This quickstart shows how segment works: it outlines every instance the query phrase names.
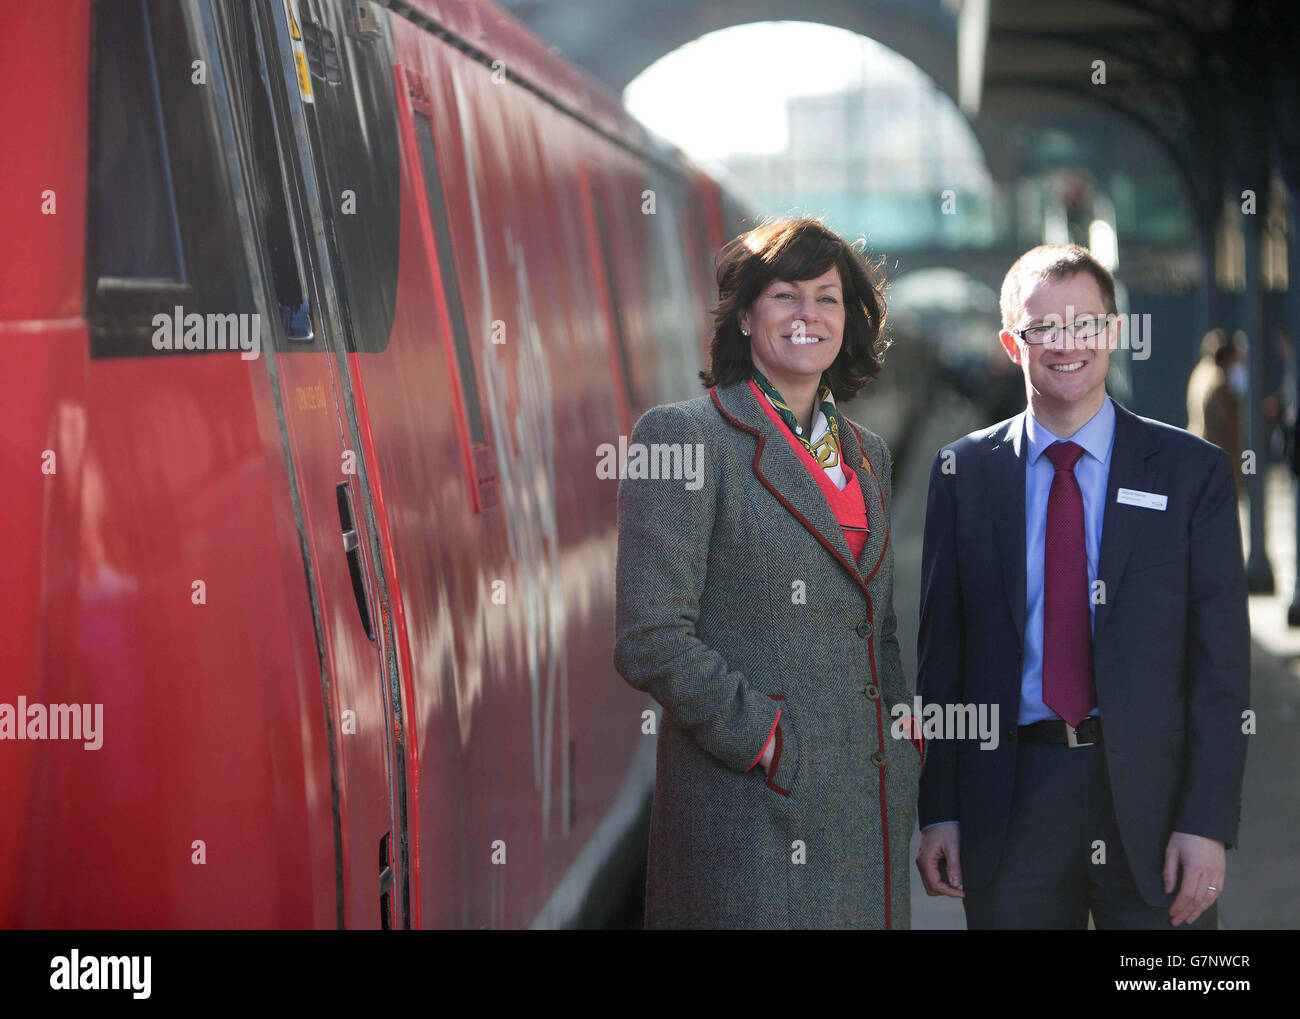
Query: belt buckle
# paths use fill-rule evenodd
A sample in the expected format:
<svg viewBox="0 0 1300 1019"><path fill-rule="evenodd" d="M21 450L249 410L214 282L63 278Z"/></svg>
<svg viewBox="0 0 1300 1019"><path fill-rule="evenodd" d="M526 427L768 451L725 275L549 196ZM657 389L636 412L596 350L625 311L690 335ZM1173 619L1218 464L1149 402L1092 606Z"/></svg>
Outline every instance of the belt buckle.
<svg viewBox="0 0 1300 1019"><path fill-rule="evenodd" d="M1067 745L1071 748L1077 748L1095 745L1095 742L1079 742L1077 734L1076 727L1065 721L1067 736Z"/></svg>

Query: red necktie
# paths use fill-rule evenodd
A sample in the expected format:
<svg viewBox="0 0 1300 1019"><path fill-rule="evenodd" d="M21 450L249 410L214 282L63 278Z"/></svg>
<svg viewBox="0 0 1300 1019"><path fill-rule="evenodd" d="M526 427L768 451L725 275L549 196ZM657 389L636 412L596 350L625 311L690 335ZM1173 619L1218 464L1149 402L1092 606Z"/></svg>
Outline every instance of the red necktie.
<svg viewBox="0 0 1300 1019"><path fill-rule="evenodd" d="M1073 469L1085 450L1074 442L1062 441L1048 446L1044 453L1056 468L1048 498L1044 566L1044 628L1042 694L1044 703L1072 726L1086 717L1096 702L1093 668L1090 609L1089 605L1083 497Z"/></svg>

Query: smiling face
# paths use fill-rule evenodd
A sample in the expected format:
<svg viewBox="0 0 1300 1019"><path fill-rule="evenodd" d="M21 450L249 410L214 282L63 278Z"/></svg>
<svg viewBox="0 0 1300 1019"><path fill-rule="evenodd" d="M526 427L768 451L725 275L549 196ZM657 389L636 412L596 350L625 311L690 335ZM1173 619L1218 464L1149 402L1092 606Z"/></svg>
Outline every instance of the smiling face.
<svg viewBox="0 0 1300 1019"><path fill-rule="evenodd" d="M783 393L817 378L834 363L842 344L845 320L842 284L837 266L833 264L828 270L814 279L799 281L773 280L764 287L750 308L740 315L740 327L749 333L752 358L759 370Z"/></svg>
<svg viewBox="0 0 1300 1019"><path fill-rule="evenodd" d="M1005 330L999 336L1011 360L1021 367L1025 377L1027 398L1035 414L1041 418L1044 414L1073 416L1075 410L1096 410L1104 399L1110 351L1117 344L1120 321L1116 316L1092 338L1071 340L1067 334L1060 343L1037 345L1023 343L1015 334ZM1096 281L1089 272L1081 272L1058 281L1040 280L1026 293L1016 329L1044 323L1067 324L1092 317L1104 318L1109 312Z"/></svg>

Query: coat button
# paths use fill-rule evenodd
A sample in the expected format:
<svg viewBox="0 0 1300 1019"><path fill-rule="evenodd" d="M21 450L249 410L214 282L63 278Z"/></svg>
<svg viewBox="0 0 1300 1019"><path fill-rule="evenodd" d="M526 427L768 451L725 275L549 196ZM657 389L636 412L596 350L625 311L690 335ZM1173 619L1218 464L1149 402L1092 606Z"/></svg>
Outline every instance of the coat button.
<svg viewBox="0 0 1300 1019"><path fill-rule="evenodd" d="M883 767L885 760L884 754L880 751L876 750L871 755L870 759L872 764L878 767Z"/></svg>
<svg viewBox="0 0 1300 1019"><path fill-rule="evenodd" d="M872 627L870 621L865 621L857 625L856 630L857 634L864 639L869 638L872 634Z"/></svg>
<svg viewBox="0 0 1300 1019"><path fill-rule="evenodd" d="M872 684L868 684L864 690L864 694L871 700L877 700L879 697L879 687L873 683Z"/></svg>

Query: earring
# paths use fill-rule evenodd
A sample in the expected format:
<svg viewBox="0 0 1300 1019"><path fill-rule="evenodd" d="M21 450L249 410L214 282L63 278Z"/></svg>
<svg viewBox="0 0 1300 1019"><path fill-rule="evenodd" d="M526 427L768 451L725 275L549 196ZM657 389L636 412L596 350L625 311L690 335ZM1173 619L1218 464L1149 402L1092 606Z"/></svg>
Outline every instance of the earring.
<svg viewBox="0 0 1300 1019"><path fill-rule="evenodd" d="M742 329L742 335L748 337L750 332L746 329Z"/></svg>

